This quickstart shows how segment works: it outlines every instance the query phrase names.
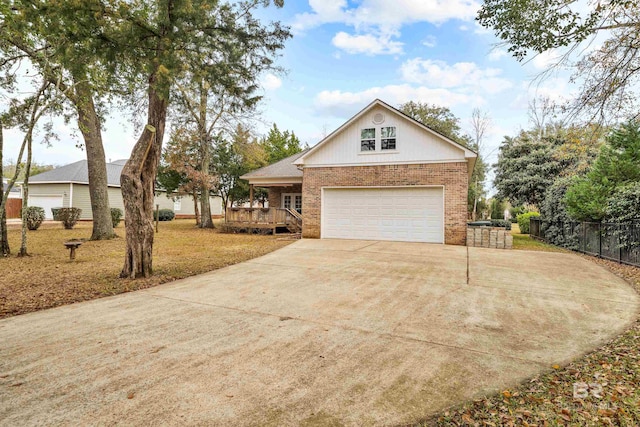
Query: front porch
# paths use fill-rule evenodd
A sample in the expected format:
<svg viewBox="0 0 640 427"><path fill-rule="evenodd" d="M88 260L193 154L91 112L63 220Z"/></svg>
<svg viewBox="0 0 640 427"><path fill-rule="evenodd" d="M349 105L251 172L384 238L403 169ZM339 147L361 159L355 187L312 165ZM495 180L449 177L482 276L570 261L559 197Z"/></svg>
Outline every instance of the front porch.
<svg viewBox="0 0 640 427"><path fill-rule="evenodd" d="M225 227L233 231L255 233L265 233L271 231L274 235L279 231L286 230L290 233L299 234L302 230L302 215L295 210L286 208L254 208L234 207L226 209L225 223Z"/></svg>

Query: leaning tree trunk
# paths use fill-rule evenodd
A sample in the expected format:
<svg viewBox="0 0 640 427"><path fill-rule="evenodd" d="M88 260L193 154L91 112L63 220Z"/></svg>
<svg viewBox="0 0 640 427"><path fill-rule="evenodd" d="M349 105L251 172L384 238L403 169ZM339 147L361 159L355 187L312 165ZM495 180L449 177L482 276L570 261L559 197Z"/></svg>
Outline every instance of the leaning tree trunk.
<svg viewBox="0 0 640 427"><path fill-rule="evenodd" d="M33 128L35 124L32 118L31 126L27 134L27 158L25 168L25 177L23 183L23 195L22 216L21 239L21 246L17 256L21 257L28 256L27 243L27 228L26 213L28 205L29 187L29 178L31 173L32 153L32 144Z"/></svg>
<svg viewBox="0 0 640 427"><path fill-rule="evenodd" d="M4 195L4 186L2 186L3 190L0 193L0 256L5 257L10 255L10 248L8 240L8 232L6 218L6 203L8 196L8 192ZM3 159L3 151L4 147L3 142L3 125L0 120L0 171L2 171L4 166Z"/></svg>
<svg viewBox="0 0 640 427"><path fill-rule="evenodd" d="M96 112L92 91L82 77L74 76L79 128L83 136L85 144L88 170L89 193L92 212L93 228L91 240L105 240L115 237L111 216L108 194L108 181L105 154L101 134L100 122Z"/></svg>
<svg viewBox="0 0 640 427"><path fill-rule="evenodd" d="M152 255L154 236L153 216L154 184L161 154L163 137L166 119L168 95L163 96L154 89L155 78L151 77L150 81L148 113L148 123L134 147L130 157L125 165L121 174L121 187L125 210L126 250L124 267L119 277L132 278L149 277L152 273Z"/></svg>
<svg viewBox="0 0 640 427"><path fill-rule="evenodd" d="M8 233L6 217L6 209L3 208L0 214L0 256L5 257L10 256L10 248L8 240Z"/></svg>

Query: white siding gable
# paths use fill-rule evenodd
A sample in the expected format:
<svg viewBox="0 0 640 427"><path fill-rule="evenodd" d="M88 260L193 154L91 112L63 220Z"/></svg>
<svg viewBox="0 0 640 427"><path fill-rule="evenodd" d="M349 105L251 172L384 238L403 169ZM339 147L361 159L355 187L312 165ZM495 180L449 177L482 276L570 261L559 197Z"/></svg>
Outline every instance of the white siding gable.
<svg viewBox="0 0 640 427"><path fill-rule="evenodd" d="M304 156L304 167L312 167L345 165L396 164L465 161L465 150L458 147L394 111L380 105L376 105L343 129L339 131L315 150ZM381 127L396 127L396 150L381 150L380 143ZM361 129L376 128L376 151L361 152ZM375 123L374 118L380 118L380 113L385 120L381 123Z"/></svg>

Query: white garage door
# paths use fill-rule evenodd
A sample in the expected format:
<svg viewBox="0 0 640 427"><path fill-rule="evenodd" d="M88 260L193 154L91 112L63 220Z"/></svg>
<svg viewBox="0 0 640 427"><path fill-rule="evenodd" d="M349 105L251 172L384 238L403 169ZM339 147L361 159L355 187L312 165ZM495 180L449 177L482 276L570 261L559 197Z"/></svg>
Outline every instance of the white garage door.
<svg viewBox="0 0 640 427"><path fill-rule="evenodd" d="M444 215L443 188L403 188L324 189L322 199L322 238L329 238L406 241L444 243L443 221Z"/></svg>
<svg viewBox="0 0 640 427"><path fill-rule="evenodd" d="M28 206L37 206L43 208L45 212L45 218L49 220L53 219L51 208L56 208L63 207L63 196L49 196L29 195L28 200Z"/></svg>

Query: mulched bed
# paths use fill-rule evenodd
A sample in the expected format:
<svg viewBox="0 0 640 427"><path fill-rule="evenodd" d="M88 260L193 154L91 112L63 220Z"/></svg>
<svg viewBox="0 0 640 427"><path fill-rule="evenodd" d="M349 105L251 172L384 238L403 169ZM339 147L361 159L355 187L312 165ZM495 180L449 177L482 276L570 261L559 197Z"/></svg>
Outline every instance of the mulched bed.
<svg viewBox="0 0 640 427"><path fill-rule="evenodd" d="M534 377L515 388L503 390L493 395L478 399L449 409L418 424L420 426L628 426L640 426L640 318L629 329L605 345L563 367L550 365L549 371ZM585 255L580 255L601 265L626 280L636 291L640 293L640 268L626 265Z"/></svg>

